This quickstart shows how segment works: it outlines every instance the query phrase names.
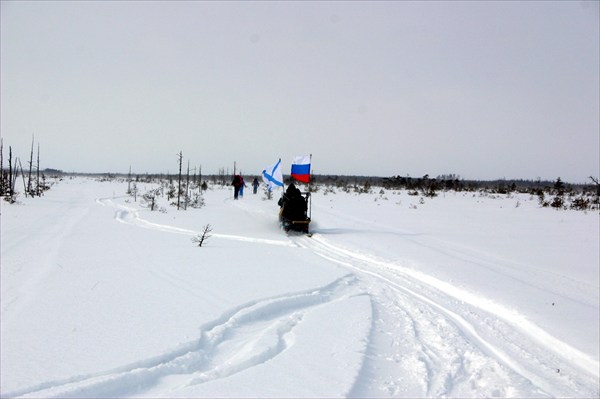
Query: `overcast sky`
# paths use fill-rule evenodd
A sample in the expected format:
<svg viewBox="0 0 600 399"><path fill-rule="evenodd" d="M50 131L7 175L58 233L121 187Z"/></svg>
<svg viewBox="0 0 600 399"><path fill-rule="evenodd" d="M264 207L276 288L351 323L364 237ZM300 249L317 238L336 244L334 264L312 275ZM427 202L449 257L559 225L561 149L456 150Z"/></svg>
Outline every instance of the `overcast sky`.
<svg viewBox="0 0 600 399"><path fill-rule="evenodd" d="M281 157L286 174L293 156L313 153L313 172L324 174L397 175L418 177L453 173L467 179L535 178L581 182L599 174L600 123L599 38L599 3L574 1L484 1L284 2L66 1L1 1L1 131L5 148L10 145L23 162L28 159L32 134L41 147L42 166L80 172L128 172L176 172L178 151L205 173L216 173L222 167L232 169L235 160L244 174L257 174Z"/></svg>

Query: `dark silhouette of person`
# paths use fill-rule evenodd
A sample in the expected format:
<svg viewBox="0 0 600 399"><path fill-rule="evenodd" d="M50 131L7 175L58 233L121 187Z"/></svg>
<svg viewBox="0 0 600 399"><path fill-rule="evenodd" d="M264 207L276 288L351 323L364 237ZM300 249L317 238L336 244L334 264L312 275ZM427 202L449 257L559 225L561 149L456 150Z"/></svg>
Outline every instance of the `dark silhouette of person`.
<svg viewBox="0 0 600 399"><path fill-rule="evenodd" d="M242 187L243 182L241 176L236 174L233 178L232 185L234 188L234 200L237 200L239 195L240 188Z"/></svg>

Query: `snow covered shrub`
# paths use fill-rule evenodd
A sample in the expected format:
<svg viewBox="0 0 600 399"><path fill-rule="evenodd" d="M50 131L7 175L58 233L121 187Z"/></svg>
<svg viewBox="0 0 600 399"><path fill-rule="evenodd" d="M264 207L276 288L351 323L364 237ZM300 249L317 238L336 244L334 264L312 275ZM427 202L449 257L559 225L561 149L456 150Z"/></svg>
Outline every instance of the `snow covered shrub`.
<svg viewBox="0 0 600 399"><path fill-rule="evenodd" d="M7 195L3 196L4 200L10 204L13 204L18 203L17 197L18 199L18 193L14 191L12 195Z"/></svg>
<svg viewBox="0 0 600 399"><path fill-rule="evenodd" d="M328 195L329 193L336 194L336 193L335 189L331 186L327 186L324 191L324 195Z"/></svg>
<svg viewBox="0 0 600 399"><path fill-rule="evenodd" d="M155 206L156 198L161 195L160 194L160 189L156 189L146 192L142 197L143 199L146 203L152 212L155 210Z"/></svg>
<svg viewBox="0 0 600 399"><path fill-rule="evenodd" d="M349 193L352 191L357 194L372 194L371 185L369 181L365 181L364 185L362 186L361 186L357 184L356 183L351 186L348 185L341 187L343 192Z"/></svg>
<svg viewBox="0 0 600 399"><path fill-rule="evenodd" d="M545 195L543 191L539 189L538 194L538 202L541 207L547 207L551 204L549 202L545 200Z"/></svg>
<svg viewBox="0 0 600 399"><path fill-rule="evenodd" d="M582 196L576 198L571 202L570 207L571 209L583 211L590 209L590 201L582 195Z"/></svg>
<svg viewBox="0 0 600 399"><path fill-rule="evenodd" d="M203 207L205 204L205 202L203 196L199 193L194 193L193 196L193 198L189 205L193 208L197 208L196 209Z"/></svg>
<svg viewBox="0 0 600 399"><path fill-rule="evenodd" d="M174 185L171 183L168 187L167 195L167 199L169 200L177 196L177 191Z"/></svg>
<svg viewBox="0 0 600 399"><path fill-rule="evenodd" d="M423 196L425 196L431 198L435 197L438 195L433 187L429 187L428 189L424 189L423 192Z"/></svg>
<svg viewBox="0 0 600 399"><path fill-rule="evenodd" d="M555 196L550 204L550 206L558 210L559 209L563 208L565 206L565 202L563 198L563 197L556 195L558 196Z"/></svg>
<svg viewBox="0 0 600 399"><path fill-rule="evenodd" d="M273 194L272 196L272 192L267 185L266 187L265 185L263 192L264 195L263 200L272 200Z"/></svg>
<svg viewBox="0 0 600 399"><path fill-rule="evenodd" d="M385 196L385 192L383 188L381 190L380 188L379 194L379 198L383 200L388 200L388 198L389 197Z"/></svg>

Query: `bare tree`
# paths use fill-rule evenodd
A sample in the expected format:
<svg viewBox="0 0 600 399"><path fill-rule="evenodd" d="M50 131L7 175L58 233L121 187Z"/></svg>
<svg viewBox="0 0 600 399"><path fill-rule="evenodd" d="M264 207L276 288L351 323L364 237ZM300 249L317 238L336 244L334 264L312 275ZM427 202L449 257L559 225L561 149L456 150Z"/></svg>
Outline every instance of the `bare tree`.
<svg viewBox="0 0 600 399"><path fill-rule="evenodd" d="M182 167L182 151L180 151L179 155L178 153L179 163L179 168L178 183L177 202L177 208L179 211L180 207L180 203L181 187Z"/></svg>
<svg viewBox="0 0 600 399"><path fill-rule="evenodd" d="M129 168L128 179L128 185L127 194L131 194L131 183L132 179L131 170L131 164Z"/></svg>
<svg viewBox="0 0 600 399"><path fill-rule="evenodd" d="M205 240L212 236L208 235L212 230L212 228L210 224L208 224L203 227L203 232L196 237L192 238L192 242L198 243L198 246L202 246Z"/></svg>
<svg viewBox="0 0 600 399"><path fill-rule="evenodd" d="M25 189L25 196L26 196L32 192L31 178L32 178L33 159L34 149L34 138L32 135L32 143L31 147L29 165L28 180L27 185Z"/></svg>
<svg viewBox="0 0 600 399"><path fill-rule="evenodd" d="M600 184L599 180L595 178L592 176L589 177L596 186L599 191L600 189Z"/></svg>
<svg viewBox="0 0 600 399"><path fill-rule="evenodd" d="M0 138L0 196L4 196L7 188L6 185L5 175L3 163L3 138Z"/></svg>
<svg viewBox="0 0 600 399"><path fill-rule="evenodd" d="M12 157L12 146L9 146L9 162L8 183L8 189L9 201L12 202L14 201L14 182L13 178Z"/></svg>
<svg viewBox="0 0 600 399"><path fill-rule="evenodd" d="M186 181L185 206L186 211L187 209L187 208L189 200L189 185L190 167L190 163L188 158L187 168Z"/></svg>
<svg viewBox="0 0 600 399"><path fill-rule="evenodd" d="M36 194L38 197L41 196L40 183L40 147L38 142L37 155L36 178Z"/></svg>
<svg viewBox="0 0 600 399"><path fill-rule="evenodd" d="M590 176L590 178L592 181L596 186L596 196L595 201L596 207L600 206L600 183L598 179L593 177L594 176Z"/></svg>

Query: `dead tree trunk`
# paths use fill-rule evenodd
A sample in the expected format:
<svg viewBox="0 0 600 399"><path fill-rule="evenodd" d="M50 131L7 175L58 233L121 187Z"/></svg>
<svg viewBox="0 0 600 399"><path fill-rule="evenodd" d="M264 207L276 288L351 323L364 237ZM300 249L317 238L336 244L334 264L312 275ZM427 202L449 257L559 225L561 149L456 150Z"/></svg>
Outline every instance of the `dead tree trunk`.
<svg viewBox="0 0 600 399"><path fill-rule="evenodd" d="M180 207L180 203L181 187L182 159L182 152L181 150L178 156L179 160L179 167L178 184L177 203L177 208L179 211Z"/></svg>
<svg viewBox="0 0 600 399"><path fill-rule="evenodd" d="M25 191L26 192L25 197L27 197L27 185L25 179L25 174L23 170L21 162L19 158L17 158L21 171L23 183L23 187Z"/></svg>
<svg viewBox="0 0 600 399"><path fill-rule="evenodd" d="M33 161L34 147L34 138L32 135L32 142L30 154L29 169L28 175L28 179L25 196L27 197L28 194L31 194L32 190L31 180L32 176Z"/></svg>
<svg viewBox="0 0 600 399"><path fill-rule="evenodd" d="M36 193L38 197L41 196L40 185L40 147L38 142L37 161L37 165L36 169L37 173L36 184Z"/></svg>
<svg viewBox="0 0 600 399"><path fill-rule="evenodd" d="M131 193L131 164L130 166L128 176L128 185L127 194L130 195Z"/></svg>
<svg viewBox="0 0 600 399"><path fill-rule="evenodd" d="M12 163L12 146L9 146L9 162L8 183L8 192L10 200L12 201L14 196L14 190L13 179L12 174L13 176Z"/></svg>
<svg viewBox="0 0 600 399"><path fill-rule="evenodd" d="M5 195L6 191L5 174L3 164L3 138L0 138L0 195L3 196Z"/></svg>

